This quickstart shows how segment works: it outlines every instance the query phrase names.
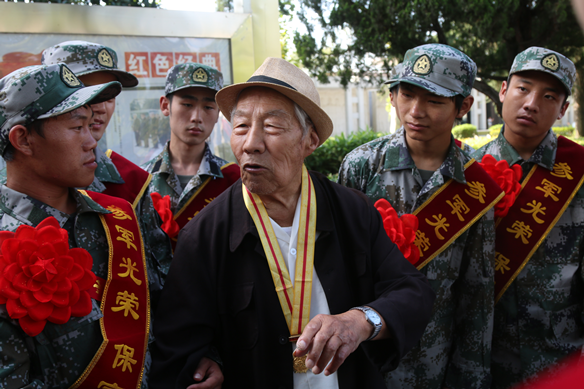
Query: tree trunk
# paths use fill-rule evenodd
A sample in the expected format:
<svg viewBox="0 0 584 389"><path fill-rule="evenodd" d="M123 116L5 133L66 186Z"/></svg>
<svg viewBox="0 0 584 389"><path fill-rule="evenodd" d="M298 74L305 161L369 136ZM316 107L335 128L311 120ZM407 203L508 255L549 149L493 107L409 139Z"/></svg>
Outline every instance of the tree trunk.
<svg viewBox="0 0 584 389"><path fill-rule="evenodd" d="M481 80L475 80L474 85L474 89L486 95L493 103L495 105L497 114L502 118L502 104L499 99L499 92L486 83L485 81Z"/></svg>
<svg viewBox="0 0 584 389"><path fill-rule="evenodd" d="M577 75L575 82L573 101L572 103L578 104L576 111L577 118L573 119L577 122L577 130L579 137L584 137L584 60L576 61Z"/></svg>

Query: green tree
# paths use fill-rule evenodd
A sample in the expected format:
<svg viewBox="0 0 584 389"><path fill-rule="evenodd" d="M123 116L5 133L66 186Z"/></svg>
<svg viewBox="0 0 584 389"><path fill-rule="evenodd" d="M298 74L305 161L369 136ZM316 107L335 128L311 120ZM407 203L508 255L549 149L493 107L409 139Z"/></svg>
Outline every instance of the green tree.
<svg viewBox="0 0 584 389"><path fill-rule="evenodd" d="M100 5L124 6L147 7L158 8L160 1L158 0L92 0L30 0L30 3L43 3L66 4L93 5L99 6ZM16 2L25 2L22 0L13 0Z"/></svg>
<svg viewBox="0 0 584 389"><path fill-rule="evenodd" d="M343 85L347 85L354 76L377 85L388 78L392 67L400 61L407 50L416 46L428 43L443 43L460 49L472 58L478 65L478 75L474 88L484 93L495 103L500 113L501 105L498 98L498 88L501 81L505 80L516 54L531 46L542 46L558 51L573 59L580 72L584 73L584 62L583 57L584 36L574 16L569 0L301 0L299 16L306 26L309 33L303 34L296 32L294 42L301 63L323 83L332 75L338 76ZM314 27L305 15L307 10L313 10L325 35L319 43L314 37ZM338 37L340 30L350 31L353 37L352 41L344 45ZM584 98L579 98L580 106L584 108Z"/></svg>

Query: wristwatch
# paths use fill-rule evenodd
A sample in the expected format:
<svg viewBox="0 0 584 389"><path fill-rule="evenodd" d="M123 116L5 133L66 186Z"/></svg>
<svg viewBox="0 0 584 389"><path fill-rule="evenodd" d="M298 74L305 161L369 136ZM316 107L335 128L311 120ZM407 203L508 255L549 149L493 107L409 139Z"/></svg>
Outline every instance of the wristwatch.
<svg viewBox="0 0 584 389"><path fill-rule="evenodd" d="M366 319L374 328L372 335L365 341L367 341L376 337L379 333L382 327L382 322L381 318L378 313L374 310L366 306L360 306L358 307L351 308L351 310L358 310L362 311L365 315Z"/></svg>

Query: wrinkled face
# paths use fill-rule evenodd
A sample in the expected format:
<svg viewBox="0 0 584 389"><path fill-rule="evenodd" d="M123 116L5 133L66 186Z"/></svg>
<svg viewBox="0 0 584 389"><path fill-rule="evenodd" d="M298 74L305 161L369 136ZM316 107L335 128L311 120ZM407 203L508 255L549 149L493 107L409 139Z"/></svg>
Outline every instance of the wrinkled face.
<svg viewBox="0 0 584 389"><path fill-rule="evenodd" d="M170 116L170 122L172 141L178 141L191 146L202 144L210 135L218 119L219 112L218 107L215 101L215 91L210 89L198 87L192 87L177 91L172 94L172 101L166 97L162 97L160 102L161 110L165 116Z"/></svg>
<svg viewBox="0 0 584 389"><path fill-rule="evenodd" d="M525 71L513 75L508 86L504 80L499 94L500 100L503 104L502 114L505 125L505 133L510 132L519 137L529 139L543 138L556 120L562 118L569 104L564 102L566 92L560 81L550 74L538 71Z"/></svg>
<svg viewBox="0 0 584 389"><path fill-rule="evenodd" d="M94 172L97 166L94 152L97 142L93 137L89 129L92 113L90 107L86 106L53 118L47 119L44 124L42 137L32 130L29 140L32 153L32 161L39 176L49 180L54 184L63 187L85 187L91 184L94 178Z"/></svg>
<svg viewBox="0 0 584 389"><path fill-rule="evenodd" d="M298 189L293 187L301 177L303 160L314 151L318 145L318 136L312 128L309 134L303 138L302 129L295 114L293 102L285 96L271 89L254 87L245 89L240 95L237 105L232 115L233 132L231 138L231 146L241 168L243 182L250 191L259 195L269 195L277 192Z"/></svg>
<svg viewBox="0 0 584 389"><path fill-rule="evenodd" d="M113 115L115 108L115 97L109 100L101 103L91 105L91 107L94 113L93 120L91 127L91 131L92 135L96 141L99 141L102 137ZM91 86L98 85L118 80L113 74L105 72L96 72L81 76L78 78L87 86Z"/></svg>
<svg viewBox="0 0 584 389"><path fill-rule="evenodd" d="M462 112L457 112L454 101L450 98L436 95L422 88L405 83L401 83L397 92L391 95L392 104L396 107L397 114L405 130L406 138L424 142L428 142L437 139L442 139L446 142L450 142L450 134L455 120Z"/></svg>

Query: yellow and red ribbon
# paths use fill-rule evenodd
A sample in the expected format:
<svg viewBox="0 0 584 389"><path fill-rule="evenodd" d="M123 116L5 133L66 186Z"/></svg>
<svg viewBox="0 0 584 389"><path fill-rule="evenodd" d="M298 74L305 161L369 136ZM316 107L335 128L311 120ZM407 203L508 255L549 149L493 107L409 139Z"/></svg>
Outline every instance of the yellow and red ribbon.
<svg viewBox="0 0 584 389"><path fill-rule="evenodd" d="M283 313L288 324L291 336L299 335L309 322L314 262L314 254L316 231L316 202L314 186L305 166L303 166L302 174L301 204L297 248L297 259L294 283L293 285L267 212L263 203L259 196L252 193L242 183L242 189L244 201L258 231L270 269L275 287Z"/></svg>

